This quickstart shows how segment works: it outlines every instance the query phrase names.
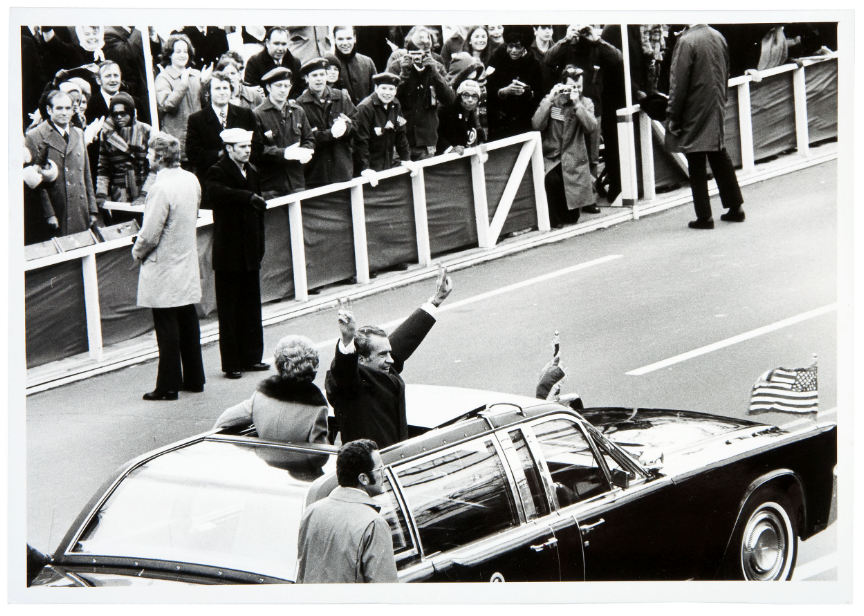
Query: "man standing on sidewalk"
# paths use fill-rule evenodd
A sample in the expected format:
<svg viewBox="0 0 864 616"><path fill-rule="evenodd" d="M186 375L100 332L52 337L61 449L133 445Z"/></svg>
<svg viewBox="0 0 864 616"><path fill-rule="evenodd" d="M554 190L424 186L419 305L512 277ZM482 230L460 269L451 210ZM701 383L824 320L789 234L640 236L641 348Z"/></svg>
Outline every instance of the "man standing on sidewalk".
<svg viewBox="0 0 864 616"><path fill-rule="evenodd" d="M744 222L745 214L741 207L743 200L732 163L724 145L724 121L729 71L729 54L726 41L720 33L705 24L696 24L688 27L675 45L671 62L669 99L667 109L667 149L684 153L688 161L691 189L697 219L688 223L691 229L714 229L714 224L708 192L706 165L707 159L717 183L723 207L728 210L720 219L730 222Z"/></svg>
<svg viewBox="0 0 864 616"><path fill-rule="evenodd" d="M214 223L212 253L219 328L219 341L222 369L226 378L235 379L242 377L242 371L265 371L270 366L262 362L263 342L259 270L264 253L264 216L266 202L260 194L260 183L257 170L248 162L251 154L253 132L239 128L223 130L220 137L225 145L225 154L206 171L204 183L205 197L201 207L212 210Z"/></svg>

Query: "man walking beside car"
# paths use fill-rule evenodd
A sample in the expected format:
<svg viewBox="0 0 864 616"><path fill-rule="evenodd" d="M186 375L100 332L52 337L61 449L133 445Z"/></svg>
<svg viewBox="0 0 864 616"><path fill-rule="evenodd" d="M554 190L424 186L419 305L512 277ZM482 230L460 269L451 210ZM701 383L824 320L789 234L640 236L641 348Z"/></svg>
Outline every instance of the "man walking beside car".
<svg viewBox="0 0 864 616"><path fill-rule="evenodd" d="M358 329L352 313L343 309L338 312L340 336L325 382L327 398L332 405L343 443L360 438L371 438L383 448L408 437L405 396L405 384L400 374L406 361L416 349L435 323L437 308L452 292L452 281L443 268L437 280L436 292L422 307L416 310L388 336L384 330L374 326L365 326Z"/></svg>
<svg viewBox="0 0 864 616"><path fill-rule="evenodd" d="M384 492L383 462L375 442L363 439L345 443L339 451L336 464L338 486L325 498L311 505L306 511L300 523L298 538L298 562L297 583L393 583L398 582L390 528L379 512L379 507L371 498Z"/></svg>

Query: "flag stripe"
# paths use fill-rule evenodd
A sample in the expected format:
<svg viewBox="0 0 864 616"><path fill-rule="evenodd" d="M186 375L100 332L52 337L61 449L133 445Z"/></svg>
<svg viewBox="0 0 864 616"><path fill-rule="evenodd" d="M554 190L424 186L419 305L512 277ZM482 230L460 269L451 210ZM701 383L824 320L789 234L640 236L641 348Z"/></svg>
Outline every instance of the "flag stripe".
<svg viewBox="0 0 864 616"><path fill-rule="evenodd" d="M762 375L752 387L749 413L772 411L780 411L798 413L805 413L816 412L818 408L817 368L815 364L808 368L796 369L777 368Z"/></svg>

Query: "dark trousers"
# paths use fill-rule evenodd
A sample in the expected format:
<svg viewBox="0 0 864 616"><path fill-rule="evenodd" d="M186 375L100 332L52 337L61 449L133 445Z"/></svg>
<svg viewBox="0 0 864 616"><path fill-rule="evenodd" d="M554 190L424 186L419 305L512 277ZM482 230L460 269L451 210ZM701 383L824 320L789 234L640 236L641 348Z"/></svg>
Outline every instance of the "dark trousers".
<svg viewBox="0 0 864 616"><path fill-rule="evenodd" d="M696 217L701 220L712 218L712 212L708 192L706 161L710 164L711 170L717 184L723 208L735 210L744 202L733 166L726 149L718 151L710 152L691 152L685 154L688 163L691 189Z"/></svg>
<svg viewBox="0 0 864 616"><path fill-rule="evenodd" d="M199 322L195 306L190 304L181 307L161 308L152 308L159 355L156 388L158 392L177 391L182 387L193 388L203 387L205 380L200 343L200 333Z"/></svg>
<svg viewBox="0 0 864 616"><path fill-rule="evenodd" d="M580 209L568 210L561 164L558 164L546 174L544 180L551 227L558 227L568 224L574 224L578 221L580 214Z"/></svg>
<svg viewBox="0 0 864 616"><path fill-rule="evenodd" d="M261 320L260 271L217 271L215 273L215 284L219 329L219 343L222 367L223 371L239 371L261 361L263 352L263 330Z"/></svg>

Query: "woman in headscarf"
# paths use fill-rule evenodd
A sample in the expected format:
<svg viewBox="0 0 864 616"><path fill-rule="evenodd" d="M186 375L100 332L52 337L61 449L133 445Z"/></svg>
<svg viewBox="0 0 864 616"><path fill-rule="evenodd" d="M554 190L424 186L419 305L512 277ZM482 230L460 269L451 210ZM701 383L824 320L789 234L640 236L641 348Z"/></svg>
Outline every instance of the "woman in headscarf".
<svg viewBox="0 0 864 616"><path fill-rule="evenodd" d="M328 433L327 422L328 406L323 394L314 383L319 363L319 356L310 339L300 335L288 335L279 340L274 351L274 361L277 374L259 383L256 391L250 398L225 410L215 422L214 428L237 427L254 425L260 439L286 442L328 443Z"/></svg>
<svg viewBox="0 0 864 616"><path fill-rule="evenodd" d="M99 139L99 153L97 171L96 194L97 204L101 207L106 200L125 202L133 202L145 198L148 186L144 185L149 175L150 167L147 159L151 128L148 124L137 121L134 101L129 93L119 92L110 99L108 117L103 124Z"/></svg>

